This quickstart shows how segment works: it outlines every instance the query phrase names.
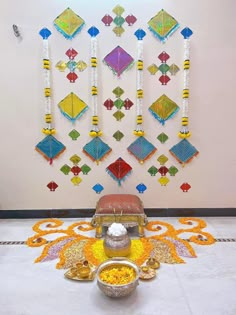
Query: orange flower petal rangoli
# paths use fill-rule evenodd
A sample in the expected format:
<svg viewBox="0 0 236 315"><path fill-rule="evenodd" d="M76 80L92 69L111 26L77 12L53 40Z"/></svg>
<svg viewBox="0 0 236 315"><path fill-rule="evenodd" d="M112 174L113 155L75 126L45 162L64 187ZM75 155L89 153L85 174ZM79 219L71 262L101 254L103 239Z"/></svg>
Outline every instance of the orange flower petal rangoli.
<svg viewBox="0 0 236 315"><path fill-rule="evenodd" d="M69 268L80 259L86 259L93 265L97 266L108 258L105 254L103 247L103 241L86 235L86 233L79 233L90 231L95 229L88 221L78 221L63 229L63 221L56 219L45 219L38 222L32 227L33 231L37 233L27 239L26 244L31 247L37 247L44 246L42 253L34 262L41 262L56 259L60 259L56 266L58 269L63 268ZM149 232L153 232L153 235L146 237L131 240L131 253L127 258L131 259L138 265L142 265L149 257L153 257L163 263L184 263L183 257L193 258L197 256L190 242L200 245L209 245L215 242L214 237L209 233L202 230L207 226L204 220L201 219L188 217L179 219L180 223L188 226L185 228L175 229L173 225L159 220L149 222L145 227ZM188 234L188 240L180 236ZM55 235L55 239L51 241L52 235Z"/></svg>

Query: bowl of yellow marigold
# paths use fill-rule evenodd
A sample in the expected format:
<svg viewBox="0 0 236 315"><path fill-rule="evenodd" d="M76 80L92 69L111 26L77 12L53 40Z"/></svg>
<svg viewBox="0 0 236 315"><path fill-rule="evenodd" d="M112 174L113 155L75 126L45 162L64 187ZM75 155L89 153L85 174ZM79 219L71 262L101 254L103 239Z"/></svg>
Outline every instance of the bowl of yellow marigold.
<svg viewBox="0 0 236 315"><path fill-rule="evenodd" d="M117 257L108 260L104 262L98 267L97 272L97 284L100 290L107 296L117 298L126 296L132 293L136 288L139 283L139 269L137 265L131 261L122 257Z"/></svg>

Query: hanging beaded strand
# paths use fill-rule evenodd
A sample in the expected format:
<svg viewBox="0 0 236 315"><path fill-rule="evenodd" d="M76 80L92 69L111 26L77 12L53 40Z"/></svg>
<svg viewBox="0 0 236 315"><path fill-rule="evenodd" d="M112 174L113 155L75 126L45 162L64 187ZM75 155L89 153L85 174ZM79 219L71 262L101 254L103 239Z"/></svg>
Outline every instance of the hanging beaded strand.
<svg viewBox="0 0 236 315"><path fill-rule="evenodd" d="M98 106L98 82L97 61L97 37L95 37L99 34L99 30L95 27L93 25L88 31L88 32L91 37L91 47L90 58L91 78L91 94L92 114L92 126L89 135L92 137L102 136L102 132L99 128Z"/></svg>
<svg viewBox="0 0 236 315"><path fill-rule="evenodd" d="M140 29L138 29L134 34L137 38L138 39L137 46L137 51L136 72L136 129L133 131L134 135L139 136L144 136L143 123L143 116L142 112L143 102L143 38L144 38L146 34L144 30Z"/></svg>
<svg viewBox="0 0 236 315"><path fill-rule="evenodd" d="M46 127L42 129L42 133L46 135L52 135L56 133L56 132L55 128L52 128L52 122L51 101L51 94L50 77L50 73L51 63L49 57L49 46L48 39L51 34L51 31L46 28L43 28L39 33L43 39L43 59L44 79L44 86L45 106L45 114L44 118L46 126Z"/></svg>
<svg viewBox="0 0 236 315"><path fill-rule="evenodd" d="M51 97L50 76L50 67L49 52L49 48L48 39L52 32L46 28L42 28L39 33L43 40L43 58L44 80L44 84L45 106L45 119L46 127L42 129L42 133L46 135L46 137L36 145L35 150L38 152L47 160L52 164L54 159L58 157L65 151L66 147L59 141L53 136L56 132L55 128L52 127Z"/></svg>
<svg viewBox="0 0 236 315"><path fill-rule="evenodd" d="M189 109L189 81L190 61L190 42L189 38L193 33L190 29L186 27L181 32L184 38L184 53L183 74L183 82L182 103L182 118L181 129L178 135L181 138L186 138L191 136L188 125L189 123L188 111Z"/></svg>

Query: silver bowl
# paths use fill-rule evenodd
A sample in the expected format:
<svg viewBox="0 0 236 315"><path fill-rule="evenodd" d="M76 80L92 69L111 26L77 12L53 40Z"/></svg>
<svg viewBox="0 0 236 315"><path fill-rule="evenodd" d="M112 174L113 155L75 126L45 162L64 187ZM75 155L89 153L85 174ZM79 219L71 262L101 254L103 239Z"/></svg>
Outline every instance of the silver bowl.
<svg viewBox="0 0 236 315"><path fill-rule="evenodd" d="M97 284L100 290L107 296L115 298L127 296L133 292L139 283L139 273L140 273L139 269L137 265L131 261L122 257L115 257L104 262L98 267L97 272ZM101 271L108 267L113 265L115 266L119 265L123 265L131 267L135 270L136 275L135 279L131 282L127 284L118 285L114 285L106 283L100 279L100 275Z"/></svg>

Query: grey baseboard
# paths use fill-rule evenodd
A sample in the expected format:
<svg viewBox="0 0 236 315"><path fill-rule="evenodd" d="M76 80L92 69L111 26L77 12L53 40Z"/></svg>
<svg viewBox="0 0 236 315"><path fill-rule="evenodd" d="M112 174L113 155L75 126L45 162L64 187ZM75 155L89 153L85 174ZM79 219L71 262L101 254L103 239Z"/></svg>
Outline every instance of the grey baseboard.
<svg viewBox="0 0 236 315"><path fill-rule="evenodd" d="M36 209L32 210L0 210L0 219L23 219L38 218L36 219L45 218L80 218L91 217L95 214L95 209L59 209L55 210L45 209ZM148 217L219 217L236 216L236 208L163 208L145 208L144 211Z"/></svg>

